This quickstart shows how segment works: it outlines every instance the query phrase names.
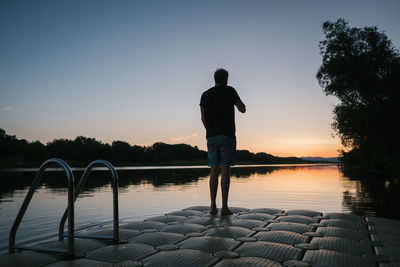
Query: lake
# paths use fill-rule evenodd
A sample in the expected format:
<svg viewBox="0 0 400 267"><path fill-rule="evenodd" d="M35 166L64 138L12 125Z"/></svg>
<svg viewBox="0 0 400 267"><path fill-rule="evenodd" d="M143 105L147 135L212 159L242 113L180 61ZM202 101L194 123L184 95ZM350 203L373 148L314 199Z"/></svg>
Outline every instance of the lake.
<svg viewBox="0 0 400 267"><path fill-rule="evenodd" d="M388 177L371 178L365 179L355 174L345 174L339 166L327 164L314 164L310 165L284 165L238 166L232 169L232 173L229 203L231 207L259 208L264 207L288 210L293 209L306 209L324 212L342 212L400 219L400 212L397 206L400 191L399 180ZM119 204L120 224L152 217L192 206L209 205L208 173L209 169L205 167L170 167L125 167L117 168L119 179ZM66 179L64 173L54 170L46 173L40 186L35 193L17 233L16 243L33 245L45 241L57 239L58 225L67 203ZM112 197L111 178L108 172L99 170L92 173L75 204L75 227L77 231L83 231L95 226L111 227L112 213ZM0 172L1 187L0 192L0 253L7 252L9 231L35 175L34 169L19 169ZM82 169L74 169L76 184L82 174ZM219 208L221 203L220 188L217 196Z"/></svg>

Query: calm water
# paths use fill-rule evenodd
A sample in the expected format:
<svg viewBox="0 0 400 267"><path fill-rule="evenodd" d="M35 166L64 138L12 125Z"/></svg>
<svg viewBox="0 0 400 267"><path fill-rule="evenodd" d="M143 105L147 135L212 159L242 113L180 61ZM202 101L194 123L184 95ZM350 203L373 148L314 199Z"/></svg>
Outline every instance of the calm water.
<svg viewBox="0 0 400 267"><path fill-rule="evenodd" d="M284 166L242 167L232 169L232 176L229 202L231 206L251 208L266 207L284 209L307 209L325 212L344 212L400 219L400 213L394 205L399 199L399 181L395 179L374 179L364 180L344 175L336 165L282 165ZM201 205L209 205L208 168L191 169L187 167L176 169L169 167L164 169L134 168L122 168L118 170L119 180L119 208L121 224L131 221L144 219L192 206ZM59 221L66 206L67 199L66 179L62 172L52 171L46 174L40 187L34 195L17 233L16 244L36 244L46 240L56 240ZM108 172L96 171L88 179L84 191L80 194L75 206L75 224L77 230L83 230L99 224L109 228L112 217L112 191ZM31 170L0 172L0 253L6 252L8 245L8 237L11 226L33 179L35 172ZM75 178L78 182L83 172L79 169L74 171ZM218 195L218 204L221 204L219 190Z"/></svg>

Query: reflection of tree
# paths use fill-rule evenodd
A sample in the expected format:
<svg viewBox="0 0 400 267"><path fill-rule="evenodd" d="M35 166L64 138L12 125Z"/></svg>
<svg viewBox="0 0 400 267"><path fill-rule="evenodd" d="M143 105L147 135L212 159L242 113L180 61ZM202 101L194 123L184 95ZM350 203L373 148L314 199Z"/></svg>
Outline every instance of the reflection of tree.
<svg viewBox="0 0 400 267"><path fill-rule="evenodd" d="M232 168L231 171L231 176L233 176L237 178L247 178L252 175L255 174L267 174L271 173L275 171L279 168L282 169L281 167L269 167L265 166L267 167L248 167ZM285 167L285 169L291 168L293 167Z"/></svg>
<svg viewBox="0 0 400 267"><path fill-rule="evenodd" d="M400 219L400 213L398 208L398 204L400 199L400 183L399 179L391 178L389 176L378 173L370 173L351 170L351 171L344 169L343 172L344 176L349 178L349 179L357 182L356 191L354 194L349 187L343 194L343 205L351 210L352 213L363 215L372 215L376 216L396 219Z"/></svg>
<svg viewBox="0 0 400 267"><path fill-rule="evenodd" d="M197 182L200 179L209 177L209 169L205 169L164 169L142 170L122 170L118 171L119 181L119 188L122 190L131 185L137 185L145 183L158 187L173 185L179 185ZM0 199L7 197L12 197L15 190L23 190L29 188L34 178L35 172L1 172L1 178ZM41 186L48 188L54 193L60 193L65 194L67 186L67 181L64 173L53 171L51 172L46 172L41 182ZM111 178L109 172L105 171L93 171L87 180L82 193L87 192L92 192L100 189L106 186L111 186ZM233 177L243 178L247 178L251 175L256 174L265 174L273 172L278 167L245 167L243 168L233 168L231 173ZM83 171L74 171L75 184L78 184Z"/></svg>

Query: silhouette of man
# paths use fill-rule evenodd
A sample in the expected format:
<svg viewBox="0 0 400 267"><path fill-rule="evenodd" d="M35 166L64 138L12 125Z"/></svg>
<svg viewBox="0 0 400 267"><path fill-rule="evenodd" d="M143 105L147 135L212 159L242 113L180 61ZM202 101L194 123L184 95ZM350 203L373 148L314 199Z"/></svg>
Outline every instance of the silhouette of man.
<svg viewBox="0 0 400 267"><path fill-rule="evenodd" d="M201 113L201 119L206 130L207 145L208 151L208 166L211 166L209 184L210 190L211 202L210 213L215 215L218 211L216 201L219 174L221 174L221 180L222 202L221 215L227 215L232 214L228 206L228 199L230 183L230 168L234 163L234 159L236 148L235 123L235 114L234 105L242 113L246 112L246 107L233 87L227 85L229 73L223 69L217 69L214 74L215 86L209 89L202 94L200 103Z"/></svg>

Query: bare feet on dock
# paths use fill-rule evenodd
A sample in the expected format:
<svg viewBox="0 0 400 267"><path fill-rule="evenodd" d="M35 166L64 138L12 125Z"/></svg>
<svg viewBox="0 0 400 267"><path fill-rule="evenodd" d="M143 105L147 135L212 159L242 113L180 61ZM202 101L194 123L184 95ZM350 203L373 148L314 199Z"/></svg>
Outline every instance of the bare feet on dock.
<svg viewBox="0 0 400 267"><path fill-rule="evenodd" d="M221 215L230 215L234 213L228 208L222 208L221 211Z"/></svg>
<svg viewBox="0 0 400 267"><path fill-rule="evenodd" d="M218 212L218 208L217 210L216 206L211 206L210 209L209 213L212 215L219 213Z"/></svg>

